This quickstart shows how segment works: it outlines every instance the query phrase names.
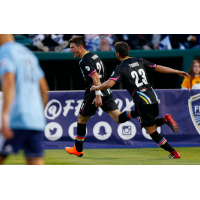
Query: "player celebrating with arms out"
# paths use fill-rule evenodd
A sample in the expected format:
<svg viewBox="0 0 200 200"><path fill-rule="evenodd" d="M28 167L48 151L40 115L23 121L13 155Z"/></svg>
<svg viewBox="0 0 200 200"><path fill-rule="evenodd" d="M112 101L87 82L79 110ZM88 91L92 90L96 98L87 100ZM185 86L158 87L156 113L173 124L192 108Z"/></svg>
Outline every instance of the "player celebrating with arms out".
<svg viewBox="0 0 200 200"><path fill-rule="evenodd" d="M82 36L75 36L69 40L71 51L75 58L80 57L81 59L79 63L82 74L86 82L86 88L84 100L81 106L77 122L77 135L75 140L75 144L74 148L65 147L65 149L69 154L73 154L79 157L83 157L83 144L86 134L86 124L89 119L95 114L98 107L101 107L103 111L106 111L115 121L119 123L118 117L121 113L113 99L112 92L108 87L104 90L91 93L90 89L92 85L98 86L106 80L106 70L104 65L99 56L93 53L86 50L86 45L84 40Z"/></svg>
<svg viewBox="0 0 200 200"><path fill-rule="evenodd" d="M143 59L131 57L129 57L129 51L128 44L124 42L117 42L114 46L116 55L121 64L117 66L109 79L105 82L99 86L92 86L90 90L91 92L95 91L104 90L113 87L115 83L122 82L129 93L133 99L135 106L135 111L125 111L119 115L119 122L122 123L136 117L139 117L141 125L145 128L147 132L156 143L161 147L167 151L170 152L170 156L167 158L180 158L180 154L170 145L164 137L157 132L156 126L160 126L164 124L168 124L174 132L178 132L178 127L176 123L169 114L162 118L157 118L159 113L158 102L158 98L156 94L151 86L148 81L147 72L146 74L145 68L149 68L154 71L162 73L173 73L183 77L189 77L190 75L183 71L176 70L151 63Z"/></svg>

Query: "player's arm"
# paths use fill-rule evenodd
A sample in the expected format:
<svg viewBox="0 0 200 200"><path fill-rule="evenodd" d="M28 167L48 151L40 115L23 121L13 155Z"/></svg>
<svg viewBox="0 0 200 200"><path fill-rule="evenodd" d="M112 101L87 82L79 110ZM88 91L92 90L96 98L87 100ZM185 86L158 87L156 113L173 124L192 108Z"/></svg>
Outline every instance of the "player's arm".
<svg viewBox="0 0 200 200"><path fill-rule="evenodd" d="M100 90L96 90L95 94L96 92L96 97L93 102L92 104L96 103L95 104L96 107L100 107L102 104L102 100L100 94ZM97 72L94 72L91 76L91 77L93 80L94 86L99 86L100 85L100 81L99 76Z"/></svg>
<svg viewBox="0 0 200 200"><path fill-rule="evenodd" d="M5 73L2 78L2 83L3 101L2 118L2 124L1 131L5 138L7 139L11 139L13 137L13 133L11 129L10 128L8 115L10 108L11 103L13 99L15 88L15 75L12 73Z"/></svg>
<svg viewBox="0 0 200 200"><path fill-rule="evenodd" d="M90 90L91 92L94 91L101 90L105 90L112 87L117 83L115 82L120 82L122 79L122 71L120 67L118 66L117 66L111 75L111 77L109 79L99 86L92 86Z"/></svg>
<svg viewBox="0 0 200 200"><path fill-rule="evenodd" d="M108 80L102 84L98 86L92 86L90 90L92 93L92 91L105 90L112 87L116 84L116 82L110 79Z"/></svg>
<svg viewBox="0 0 200 200"><path fill-rule="evenodd" d="M44 107L45 107L48 101L48 93L46 92L50 89L49 88L46 80L43 76L42 80L41 78L39 82L40 86L40 90L43 103Z"/></svg>
<svg viewBox="0 0 200 200"><path fill-rule="evenodd" d="M183 71L175 70L171 68L158 65L157 65L155 69L155 71L162 73L168 73L177 74L182 77L189 77L191 76L187 73Z"/></svg>

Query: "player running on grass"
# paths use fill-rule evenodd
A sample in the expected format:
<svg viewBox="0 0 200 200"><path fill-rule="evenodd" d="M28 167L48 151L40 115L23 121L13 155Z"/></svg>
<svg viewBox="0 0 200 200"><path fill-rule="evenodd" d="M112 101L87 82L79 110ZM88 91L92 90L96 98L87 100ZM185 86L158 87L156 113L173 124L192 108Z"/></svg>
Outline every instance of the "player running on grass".
<svg viewBox="0 0 200 200"><path fill-rule="evenodd" d="M148 68L153 71L156 71L162 73L173 73L183 77L189 77L190 75L183 71L176 70L158 65L152 63L140 58L129 57L129 51L128 44L124 42L117 42L114 46L116 55L121 64L117 66L109 79L105 82L99 86L92 86L90 90L92 92L101 90L105 90L114 86L117 82L122 82L133 99L135 106L135 111L125 111L119 115L119 122L122 123L127 121L133 118L138 117L142 127L144 127L153 140L161 147L167 151L170 152L170 156L167 158L181 158L180 154L170 145L164 137L157 132L156 126L160 126L166 123L171 127L174 132L178 132L178 126L176 122L172 119L171 115L167 115L163 118L157 118L159 113L158 102L158 98L155 92L149 83L148 80L147 74L145 69Z"/></svg>
<svg viewBox="0 0 200 200"><path fill-rule="evenodd" d="M90 90L91 86L94 85L98 86L99 85L106 80L106 70L104 65L99 56L93 53L86 50L86 45L84 39L80 36L76 36L69 40L71 51L75 58L80 57L81 59L79 63L82 74L86 82L85 86L86 88L84 100L81 106L77 122L77 135L75 139L75 144L73 148L66 147L65 149L68 153L77 155L79 157L83 157L83 144L86 134L86 124L89 119L95 114L98 107L101 107L103 111L107 112L115 121L119 123L118 117L121 113L113 99L112 92L108 87L104 90L91 93Z"/></svg>

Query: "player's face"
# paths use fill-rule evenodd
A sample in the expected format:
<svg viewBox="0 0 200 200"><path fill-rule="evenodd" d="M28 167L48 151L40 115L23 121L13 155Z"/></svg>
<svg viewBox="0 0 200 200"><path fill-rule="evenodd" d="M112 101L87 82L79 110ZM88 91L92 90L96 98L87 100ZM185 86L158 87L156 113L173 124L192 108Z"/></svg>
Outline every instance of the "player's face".
<svg viewBox="0 0 200 200"><path fill-rule="evenodd" d="M194 74L197 74L195 75L200 74L200 64L196 62L195 64L194 62L193 68Z"/></svg>
<svg viewBox="0 0 200 200"><path fill-rule="evenodd" d="M70 46L71 52L73 53L74 57L75 58L80 57L80 47L78 47L75 43L71 43Z"/></svg>

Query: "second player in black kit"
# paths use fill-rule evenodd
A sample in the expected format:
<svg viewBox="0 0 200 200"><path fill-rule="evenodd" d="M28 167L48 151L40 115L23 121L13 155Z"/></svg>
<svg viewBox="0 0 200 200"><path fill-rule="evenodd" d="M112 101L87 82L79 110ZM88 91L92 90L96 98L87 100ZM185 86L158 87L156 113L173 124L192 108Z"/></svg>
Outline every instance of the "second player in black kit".
<svg viewBox="0 0 200 200"><path fill-rule="evenodd" d="M165 124L169 125L174 132L178 132L178 126L176 122L172 119L171 115L168 114L163 117L158 118L159 111L158 106L158 97L149 83L147 76L146 69L148 69L162 73L172 73L177 74L184 77L189 76L186 72L180 71L154 64L143 59L131 57L129 57L129 48L127 43L123 42L118 42L114 45L115 49L115 53L117 57L121 62L121 64L117 66L108 81L105 82L99 86L92 86L91 91L102 90L112 87L116 82L122 82L124 86L127 90L131 96L135 105L135 110L131 111L125 111L119 115L119 123L123 123L133 118L138 117L141 124L146 130L153 140L161 147L167 151L170 152L170 156L167 158L180 158L180 154L173 148L169 144L163 136L157 132L156 127Z"/></svg>
<svg viewBox="0 0 200 200"><path fill-rule="evenodd" d="M148 68L154 71L155 67L156 69L156 64L154 64L143 59L139 58L134 58L128 57L121 62L121 64L116 67L110 78L110 79L115 81L116 82L122 82L124 86L127 90L131 96L136 107L135 111L130 114L132 118L136 117L140 117L140 121L143 127L146 127L155 125L155 119L158 115L159 112L158 107L158 98L156 94L150 84L148 80L147 74L145 69ZM143 118L141 118L139 114L143 114ZM147 107L145 105L152 105Z"/></svg>

